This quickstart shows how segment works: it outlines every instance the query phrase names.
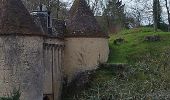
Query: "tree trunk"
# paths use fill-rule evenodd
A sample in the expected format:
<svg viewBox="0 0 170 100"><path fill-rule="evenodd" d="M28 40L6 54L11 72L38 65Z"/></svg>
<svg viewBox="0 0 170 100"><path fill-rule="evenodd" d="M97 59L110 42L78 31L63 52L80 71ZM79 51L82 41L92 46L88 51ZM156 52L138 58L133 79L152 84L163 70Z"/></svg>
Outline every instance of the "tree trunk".
<svg viewBox="0 0 170 100"><path fill-rule="evenodd" d="M157 0L153 0L153 18L154 22L153 27L154 25L154 31L156 32L158 28L157 23Z"/></svg>
<svg viewBox="0 0 170 100"><path fill-rule="evenodd" d="M158 0L153 0L153 15L154 23L154 27L155 33L159 27L160 29L161 16L161 12L160 1Z"/></svg>
<svg viewBox="0 0 170 100"><path fill-rule="evenodd" d="M170 32L170 13L168 5L168 0L165 0L165 5L167 10L168 18L168 32Z"/></svg>
<svg viewBox="0 0 170 100"><path fill-rule="evenodd" d="M60 6L60 2L61 1L57 0L57 16L56 16L58 20L59 18L59 14Z"/></svg>

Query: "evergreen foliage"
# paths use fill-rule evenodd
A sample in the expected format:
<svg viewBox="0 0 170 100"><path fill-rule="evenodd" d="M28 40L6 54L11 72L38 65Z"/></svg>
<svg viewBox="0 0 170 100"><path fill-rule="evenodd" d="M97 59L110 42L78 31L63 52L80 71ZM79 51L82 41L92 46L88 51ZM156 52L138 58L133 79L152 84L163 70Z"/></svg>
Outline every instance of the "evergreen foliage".
<svg viewBox="0 0 170 100"><path fill-rule="evenodd" d="M119 25L122 27L124 27L125 23L125 19L124 8L125 5L122 5L122 1L116 0L109 0L107 4L106 9L104 11L103 16L105 17L105 21L108 21L106 22L107 24L108 29L109 28L113 28L114 26Z"/></svg>
<svg viewBox="0 0 170 100"><path fill-rule="evenodd" d="M21 96L20 90L18 90L14 89L12 96L6 97L0 97L0 100L20 100L20 94Z"/></svg>

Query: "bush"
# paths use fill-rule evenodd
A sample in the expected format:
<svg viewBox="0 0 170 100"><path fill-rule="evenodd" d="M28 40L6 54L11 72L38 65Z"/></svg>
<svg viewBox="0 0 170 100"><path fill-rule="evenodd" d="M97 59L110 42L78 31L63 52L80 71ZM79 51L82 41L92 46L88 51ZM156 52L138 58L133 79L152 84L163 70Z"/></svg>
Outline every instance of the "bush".
<svg viewBox="0 0 170 100"><path fill-rule="evenodd" d="M0 97L0 100L20 100L19 97L20 99L20 94L22 94L18 91L20 90L14 90L12 96L10 97Z"/></svg>

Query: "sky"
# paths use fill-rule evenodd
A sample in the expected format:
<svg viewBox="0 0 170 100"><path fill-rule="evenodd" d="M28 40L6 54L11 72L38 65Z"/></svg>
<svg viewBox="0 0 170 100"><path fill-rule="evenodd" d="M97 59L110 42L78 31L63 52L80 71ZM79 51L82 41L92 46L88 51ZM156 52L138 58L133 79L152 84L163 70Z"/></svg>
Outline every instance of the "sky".
<svg viewBox="0 0 170 100"><path fill-rule="evenodd" d="M132 12L131 8L136 8L134 7L138 8L139 7L141 9L143 9L143 7L146 12L143 12L142 17L143 17L142 20L141 24L146 25L153 22L153 20L151 19L153 19L151 11L150 12L147 8L145 9L143 5L142 7L142 3L140 4L139 2L138 5L133 1L138 1L138 2L141 0L122 0L123 4L127 4L125 5L126 9L126 12L131 12L132 14L131 10ZM166 10L163 3L162 4L163 8L162 13L162 18L166 23L167 17ZM146 0L147 4L149 4L147 5L149 8L150 10L152 7L153 6L148 6L153 4L152 3L153 0ZM62 1L71 3L75 0L59 0ZM148 22L149 19L151 22ZM149 17L148 16L150 16L150 20Z"/></svg>
<svg viewBox="0 0 170 100"><path fill-rule="evenodd" d="M67 1L71 2L74 0L62 0L60 1L69 2ZM121 0L124 2L128 2L130 0Z"/></svg>
<svg viewBox="0 0 170 100"><path fill-rule="evenodd" d="M132 2L128 2L133 0L122 0L123 4L126 3L126 5L130 5L134 3ZM60 1L72 3L74 0L60 0ZM108 0L104 0L106 1Z"/></svg>

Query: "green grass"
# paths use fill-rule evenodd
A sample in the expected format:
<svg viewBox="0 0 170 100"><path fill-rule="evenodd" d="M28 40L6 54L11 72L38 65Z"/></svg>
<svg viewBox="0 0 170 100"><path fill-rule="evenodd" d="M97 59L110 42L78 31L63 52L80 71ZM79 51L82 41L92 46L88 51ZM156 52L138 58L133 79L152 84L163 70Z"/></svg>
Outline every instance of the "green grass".
<svg viewBox="0 0 170 100"><path fill-rule="evenodd" d="M170 46L170 32L165 32L157 31L159 32L154 32L152 28L135 28L137 29L133 29L121 31L121 32L110 36L109 43L110 49L110 53L108 63L134 63L137 57L139 56L150 52L151 53L159 54L162 50ZM144 37L149 35L160 35L161 39L161 41L155 42L148 42L144 41ZM114 44L114 40L118 39L119 38L123 38L125 42L119 45Z"/></svg>

